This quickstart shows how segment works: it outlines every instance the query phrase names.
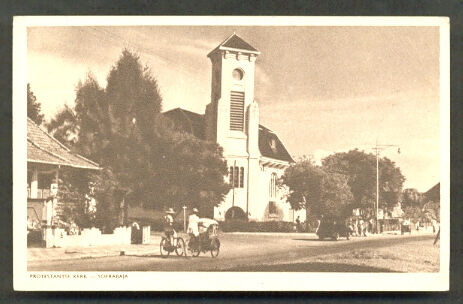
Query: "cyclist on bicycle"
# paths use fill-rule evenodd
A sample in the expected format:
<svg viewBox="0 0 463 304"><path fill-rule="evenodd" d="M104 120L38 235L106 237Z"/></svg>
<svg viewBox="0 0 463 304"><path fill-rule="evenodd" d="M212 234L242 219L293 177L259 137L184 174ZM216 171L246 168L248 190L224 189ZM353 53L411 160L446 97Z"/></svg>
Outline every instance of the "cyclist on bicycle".
<svg viewBox="0 0 463 304"><path fill-rule="evenodd" d="M176 212L171 208L170 208L166 211L166 215L164 217L164 232L166 236L169 240L171 246L175 246L174 241L177 237L177 234L174 228L173 223L174 225L174 220L173 216Z"/></svg>

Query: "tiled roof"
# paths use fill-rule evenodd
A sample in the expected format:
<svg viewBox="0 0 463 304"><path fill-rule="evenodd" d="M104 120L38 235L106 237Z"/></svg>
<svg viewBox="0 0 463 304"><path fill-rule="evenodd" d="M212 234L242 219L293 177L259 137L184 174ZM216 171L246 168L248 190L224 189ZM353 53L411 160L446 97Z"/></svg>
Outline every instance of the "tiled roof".
<svg viewBox="0 0 463 304"><path fill-rule="evenodd" d="M234 33L225 40L209 53L208 56L220 49L228 48L251 52L251 53L260 54L260 53L257 49L253 47L248 43Z"/></svg>
<svg viewBox="0 0 463 304"><path fill-rule="evenodd" d="M173 122L175 126L183 131L190 133L201 139L205 139L205 124L204 115L185 110L180 108L178 108L162 113ZM294 161L278 137L274 132L259 124L259 148L262 156L282 161L293 162Z"/></svg>
<svg viewBox="0 0 463 304"><path fill-rule="evenodd" d="M27 158L28 162L51 164L78 168L93 169L99 169L99 165L73 152L36 124L29 118L27 120Z"/></svg>
<svg viewBox="0 0 463 304"><path fill-rule="evenodd" d="M232 35L232 36L223 43L222 42L221 46L238 49L252 51L257 52L259 51L246 42L241 38L235 34Z"/></svg>
<svg viewBox="0 0 463 304"><path fill-rule="evenodd" d="M435 202L439 202L440 200L440 182L438 183L426 192L425 191L425 195L427 199Z"/></svg>

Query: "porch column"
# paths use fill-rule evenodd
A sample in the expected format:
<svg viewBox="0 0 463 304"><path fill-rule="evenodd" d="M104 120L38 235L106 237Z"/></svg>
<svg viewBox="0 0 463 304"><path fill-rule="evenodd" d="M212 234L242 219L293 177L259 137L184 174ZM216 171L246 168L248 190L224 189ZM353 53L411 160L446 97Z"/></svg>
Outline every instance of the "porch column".
<svg viewBox="0 0 463 304"><path fill-rule="evenodd" d="M30 197L33 198L37 198L38 188L38 171L36 167L34 167L32 172L30 193Z"/></svg>

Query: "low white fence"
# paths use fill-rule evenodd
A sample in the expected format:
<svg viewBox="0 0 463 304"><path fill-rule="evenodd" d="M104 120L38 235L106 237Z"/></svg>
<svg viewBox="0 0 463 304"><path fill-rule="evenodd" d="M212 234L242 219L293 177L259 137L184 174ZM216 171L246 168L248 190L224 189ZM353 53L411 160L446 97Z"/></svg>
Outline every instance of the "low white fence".
<svg viewBox="0 0 463 304"><path fill-rule="evenodd" d="M99 246L122 245L130 245L132 238L132 227L117 227L112 234L102 234L100 230L96 228L87 229L83 229L80 235L68 235L64 229L56 228L48 228L44 229L44 239L46 248L57 247L63 248L70 247L82 247ZM146 244L150 242L150 226L144 226L141 233L142 233L141 243Z"/></svg>

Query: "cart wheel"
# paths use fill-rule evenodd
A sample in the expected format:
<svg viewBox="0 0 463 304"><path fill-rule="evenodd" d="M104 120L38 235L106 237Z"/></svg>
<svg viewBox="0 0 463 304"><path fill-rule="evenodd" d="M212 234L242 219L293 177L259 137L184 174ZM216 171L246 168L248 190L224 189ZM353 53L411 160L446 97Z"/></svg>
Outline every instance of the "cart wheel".
<svg viewBox="0 0 463 304"><path fill-rule="evenodd" d="M213 239L211 242L211 256L214 258L218 256L220 249L220 241L217 239Z"/></svg>
<svg viewBox="0 0 463 304"><path fill-rule="evenodd" d="M185 243L183 239L184 238L178 238L177 241L177 245L175 249L176 254L179 256L186 256Z"/></svg>
<svg viewBox="0 0 463 304"><path fill-rule="evenodd" d="M162 257L166 257L169 256L170 252L171 252L169 247L171 246L169 241L165 238L163 237L160 243L160 253Z"/></svg>
<svg viewBox="0 0 463 304"><path fill-rule="evenodd" d="M191 239L190 240L188 245L188 249L193 257L195 257L199 256L200 252L200 248L199 244L196 245L195 243L193 246Z"/></svg>

